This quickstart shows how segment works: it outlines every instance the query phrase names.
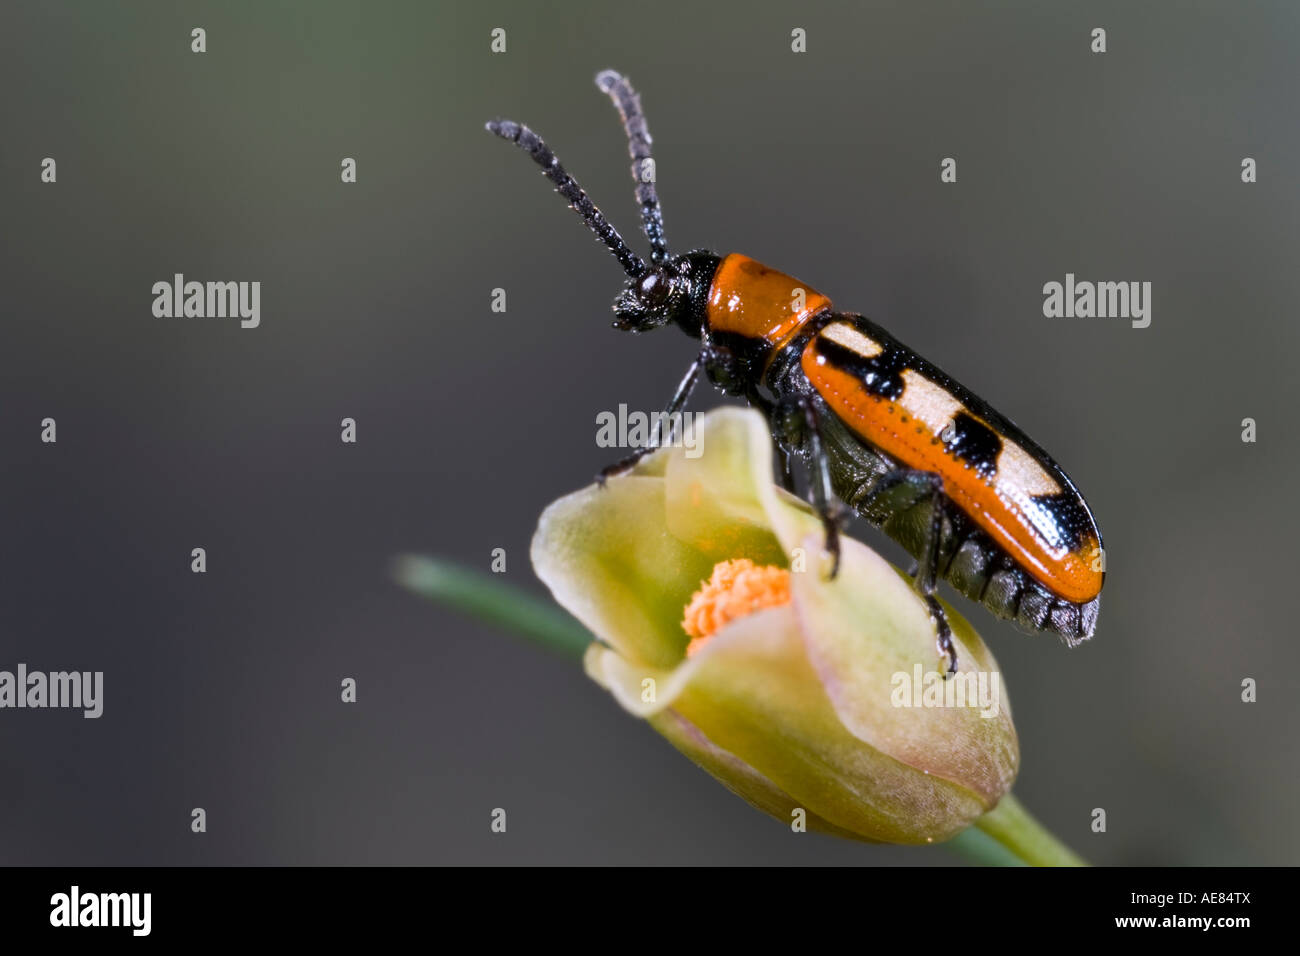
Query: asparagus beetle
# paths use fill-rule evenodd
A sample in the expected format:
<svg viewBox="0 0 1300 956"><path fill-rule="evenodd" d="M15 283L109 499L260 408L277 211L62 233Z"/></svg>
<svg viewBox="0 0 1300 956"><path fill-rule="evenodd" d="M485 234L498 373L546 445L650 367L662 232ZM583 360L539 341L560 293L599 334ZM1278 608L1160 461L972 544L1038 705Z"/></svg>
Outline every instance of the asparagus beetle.
<svg viewBox="0 0 1300 956"><path fill-rule="evenodd" d="M597 86L612 98L623 120L650 255L648 264L629 247L538 135L526 126L504 119L487 123L488 130L522 148L620 263L628 280L613 304L616 328L640 333L673 323L701 343L698 353L665 409L669 422L684 406L702 370L722 392L743 397L766 415L780 456L783 485L794 491L793 456L809 462L809 501L823 521L833 576L838 569L840 523L847 517L839 502L882 529L917 559L912 579L934 622L938 649L955 673L958 659L945 615L935 595L937 580L946 579L956 590L1029 633L1052 631L1072 647L1094 635L1104 574L1100 534L1085 500L1061 468L1012 421L862 315L835 311L828 298L789 276L735 253L722 256L703 250L670 256L653 171L650 137L638 96L624 77L608 69L596 77ZM600 481L626 470L659 443L655 440L602 471Z"/></svg>

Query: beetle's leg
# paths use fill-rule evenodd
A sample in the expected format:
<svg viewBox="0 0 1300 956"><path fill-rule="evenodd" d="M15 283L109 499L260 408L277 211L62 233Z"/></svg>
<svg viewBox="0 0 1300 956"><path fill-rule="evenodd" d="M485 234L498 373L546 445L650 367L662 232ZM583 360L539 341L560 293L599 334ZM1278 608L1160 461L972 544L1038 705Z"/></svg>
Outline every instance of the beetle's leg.
<svg viewBox="0 0 1300 956"><path fill-rule="evenodd" d="M947 675L956 673L958 658L946 616L936 596L938 555L942 531L944 491L942 479L937 473L901 468L883 474L871 487L858 506L860 511L866 512L874 500L896 487L904 484L915 490L917 496L909 507L928 497L931 503L930 519L913 574L914 586L925 602L936 629L938 650L950 660Z"/></svg>
<svg viewBox="0 0 1300 956"><path fill-rule="evenodd" d="M835 507L829 462L824 446L816 411L811 400L805 398L801 403L808 434L810 462L813 472L810 476L812 503L822 522L825 533L825 548L832 556L831 580L837 576L840 564L839 513Z"/></svg>
<svg viewBox="0 0 1300 956"><path fill-rule="evenodd" d="M816 408L808 395L784 398L774 409L771 419L774 432L779 432L784 440L777 445L784 452L783 444L805 448L809 461L809 502L822 521L825 535L824 549L833 557L829 578L834 579L838 574L840 563L840 523L845 514L837 505L832 488L829 460L826 453ZM788 457L782 463L788 469ZM792 491L793 478L787 487Z"/></svg>
<svg viewBox="0 0 1300 956"><path fill-rule="evenodd" d="M796 493L796 488L792 462L792 455L779 439L774 430L772 437L778 463L780 480L783 488L790 493ZM757 388L751 387L746 394L747 400L751 406L755 407L771 422L773 418L775 404L758 392Z"/></svg>
<svg viewBox="0 0 1300 956"><path fill-rule="evenodd" d="M608 478L624 473L632 467L642 458L663 444L665 439L661 433L664 420L670 421L670 433L667 437L668 442L673 441L673 418L680 413L687 401L697 381L699 372L705 360L703 353L690 366L664 411L663 415L655 422L654 431L648 444L638 448L626 457L603 469L598 475L596 479L602 486Z"/></svg>
<svg viewBox="0 0 1300 956"><path fill-rule="evenodd" d="M776 449L778 457L778 466L780 470L780 478L782 487L791 494L796 493L796 487L792 464L792 455L786 450L778 445Z"/></svg>

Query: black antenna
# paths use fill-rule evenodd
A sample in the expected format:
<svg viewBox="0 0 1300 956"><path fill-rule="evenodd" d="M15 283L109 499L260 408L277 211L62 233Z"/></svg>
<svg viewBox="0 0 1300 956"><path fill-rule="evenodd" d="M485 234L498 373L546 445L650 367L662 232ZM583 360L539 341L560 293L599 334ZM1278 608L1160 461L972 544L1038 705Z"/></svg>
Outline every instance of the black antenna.
<svg viewBox="0 0 1300 956"><path fill-rule="evenodd" d="M651 155L652 138L649 133L638 95L625 77L613 70L605 70L598 74L595 81L598 87L610 96L619 110L628 142L629 152L634 161L631 168L636 188L636 198L641 207L643 226L651 248L651 262L658 266L668 262L669 258L660 203L656 192L654 162Z"/></svg>
<svg viewBox="0 0 1300 956"><path fill-rule="evenodd" d="M573 178L563 167L545 142L527 126L507 120L497 120L485 124L489 131L519 146L541 167L542 171L585 223L611 251L629 277L637 280L649 272L645 262L630 249L618 232L608 221Z"/></svg>

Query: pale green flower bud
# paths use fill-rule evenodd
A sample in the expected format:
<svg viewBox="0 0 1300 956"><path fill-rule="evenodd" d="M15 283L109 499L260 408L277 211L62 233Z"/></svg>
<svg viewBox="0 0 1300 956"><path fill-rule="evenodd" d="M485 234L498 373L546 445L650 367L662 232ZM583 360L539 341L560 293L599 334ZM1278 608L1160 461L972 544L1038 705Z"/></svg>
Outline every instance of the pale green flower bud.
<svg viewBox="0 0 1300 956"><path fill-rule="evenodd" d="M762 417L752 410L726 409L709 414L701 425L702 456L667 447L645 458L631 474L559 499L542 516L532 546L532 563L557 600L600 639L586 653L586 669L626 710L647 720L677 748L751 804L788 824L805 814L808 827L859 839L912 844L945 840L963 830L1009 792L1018 768L1018 742L995 661L967 621L947 607L962 670L945 683L928 610L903 576L863 544L845 538L838 578L826 578L821 523L805 504L773 486L771 440ZM735 593L721 614L737 566L723 566L719 587L701 597L691 613L722 625L688 655L683 613L720 563L745 558L766 571L743 582L752 613L736 612Z"/></svg>

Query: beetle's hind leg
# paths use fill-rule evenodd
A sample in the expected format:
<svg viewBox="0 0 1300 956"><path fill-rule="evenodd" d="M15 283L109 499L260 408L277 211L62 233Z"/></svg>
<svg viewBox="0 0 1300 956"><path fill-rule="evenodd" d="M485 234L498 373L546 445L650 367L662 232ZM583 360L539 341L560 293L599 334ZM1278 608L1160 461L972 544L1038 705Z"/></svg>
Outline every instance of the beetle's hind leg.
<svg viewBox="0 0 1300 956"><path fill-rule="evenodd" d="M642 458L666 442L671 443L674 437L673 431L675 420L685 405L697 381L699 372L706 357L701 354L690 366L659 420L655 424L649 443L634 450L631 454L609 466L605 467L597 476L596 481L602 486L608 478L616 476L629 470ZM670 431L666 437L661 433L664 421L670 422Z"/></svg>
<svg viewBox="0 0 1300 956"><path fill-rule="evenodd" d="M948 657L949 665L946 676L957 672L958 658L946 616L936 596L940 544L943 533L944 502L945 498L942 479L938 473L902 468L886 472L871 487L858 504L858 508L865 516L879 499L903 486L913 491L915 495L909 503L898 502L888 509L892 514L905 511L928 498L931 505L913 575L914 586L925 602L936 631L936 644L941 656Z"/></svg>

